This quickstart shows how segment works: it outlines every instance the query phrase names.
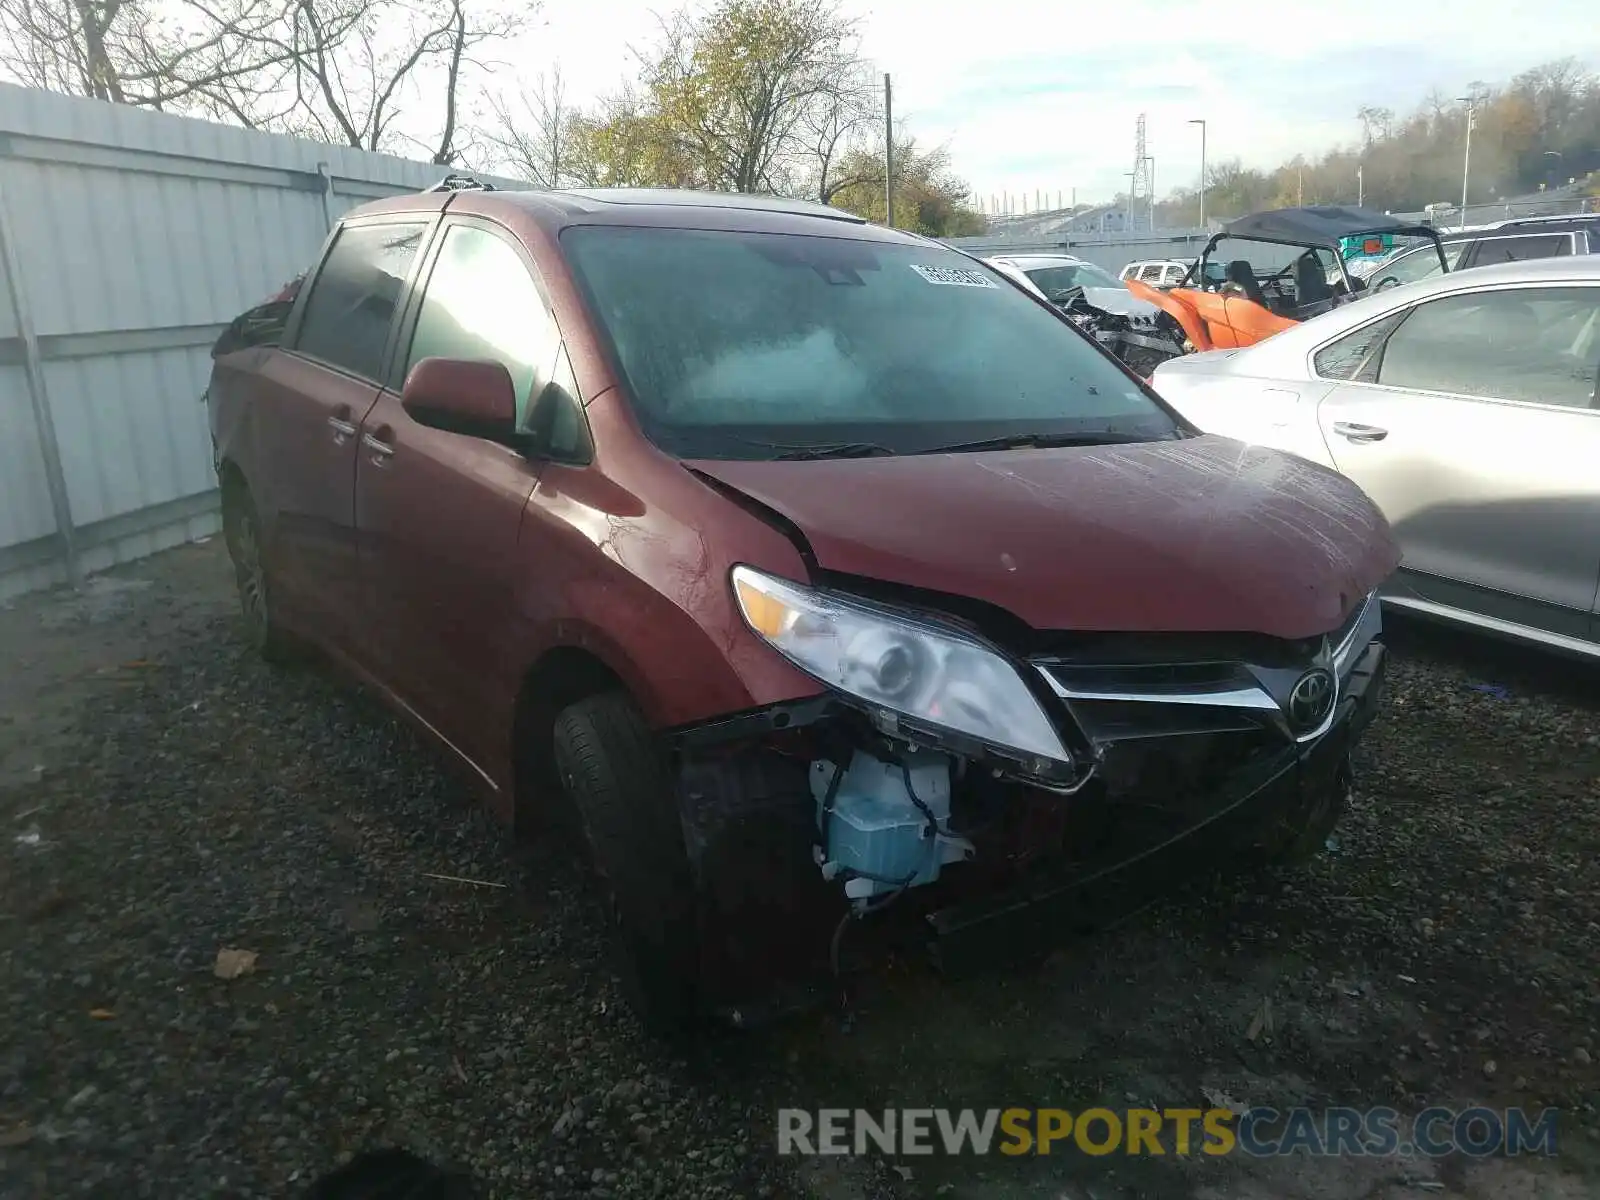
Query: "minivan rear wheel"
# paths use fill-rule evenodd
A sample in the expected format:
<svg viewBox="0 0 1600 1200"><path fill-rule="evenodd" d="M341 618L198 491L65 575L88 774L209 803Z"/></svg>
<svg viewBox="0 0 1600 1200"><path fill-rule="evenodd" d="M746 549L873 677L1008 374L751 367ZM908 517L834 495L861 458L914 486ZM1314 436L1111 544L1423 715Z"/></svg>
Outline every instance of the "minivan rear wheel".
<svg viewBox="0 0 1600 1200"><path fill-rule="evenodd" d="M575 816L608 919L619 974L628 1002L647 1029L664 1037L685 1033L698 1017L700 962L695 889L675 800L663 758L641 713L626 694L610 693L580 701L562 711L555 721L553 747L558 774Z"/></svg>
<svg viewBox="0 0 1600 1200"><path fill-rule="evenodd" d="M222 501L224 537L234 569L237 593L247 642L266 662L281 663L293 657L288 637L277 624L273 615L273 589L265 563L258 519L248 489L241 481L233 480L224 484Z"/></svg>

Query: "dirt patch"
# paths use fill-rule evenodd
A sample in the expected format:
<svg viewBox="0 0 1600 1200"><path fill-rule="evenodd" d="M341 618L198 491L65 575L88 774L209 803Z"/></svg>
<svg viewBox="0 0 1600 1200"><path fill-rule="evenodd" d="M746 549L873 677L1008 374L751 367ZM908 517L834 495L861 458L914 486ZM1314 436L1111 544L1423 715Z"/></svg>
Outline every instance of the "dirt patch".
<svg viewBox="0 0 1600 1200"><path fill-rule="evenodd" d="M1068 945L1040 966L947 985L916 962L888 961L857 981L850 1006L674 1057L642 1038L619 1001L578 875L549 850L516 852L416 736L345 684L313 670L272 671L249 658L235 638L229 577L216 542L182 549L96 580L85 593L26 598L0 611L0 1185L5 1196L276 1196L356 1147L389 1140L474 1168L497 1196L687 1196L1201 1198L1563 1197L1594 1194L1600 1098L1600 892L1593 873L1600 808L1600 710L1591 674L1454 639L1402 630L1389 701L1362 754L1356 806L1329 852L1302 871L1192 886L1108 933ZM775 1158L776 1107L1205 1106L1218 1094L1244 1104L1559 1108L1557 1161L1051 1157L796 1162ZM253 951L250 970L218 979L219 948Z"/></svg>

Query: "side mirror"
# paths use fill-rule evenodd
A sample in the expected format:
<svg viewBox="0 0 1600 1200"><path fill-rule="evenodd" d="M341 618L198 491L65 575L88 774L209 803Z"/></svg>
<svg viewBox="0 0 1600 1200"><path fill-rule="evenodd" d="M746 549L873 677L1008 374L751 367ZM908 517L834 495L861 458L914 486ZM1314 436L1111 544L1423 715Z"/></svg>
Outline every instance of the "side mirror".
<svg viewBox="0 0 1600 1200"><path fill-rule="evenodd" d="M427 357L416 363L407 375L401 394L401 406L419 424L465 435L507 443L516 439L516 402L514 384L506 367L498 362Z"/></svg>

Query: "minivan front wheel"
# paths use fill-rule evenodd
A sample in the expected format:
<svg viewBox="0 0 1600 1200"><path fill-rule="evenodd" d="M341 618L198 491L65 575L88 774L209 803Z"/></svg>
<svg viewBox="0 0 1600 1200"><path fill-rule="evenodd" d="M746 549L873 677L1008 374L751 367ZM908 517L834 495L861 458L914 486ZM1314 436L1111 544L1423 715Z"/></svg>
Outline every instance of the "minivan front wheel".
<svg viewBox="0 0 1600 1200"><path fill-rule="evenodd" d="M700 963L695 890L675 800L662 756L642 715L626 694L610 693L585 699L563 710L555 720L553 747L558 774L574 813L610 923L619 974L629 1003L646 1028L664 1037L685 1033L698 1016Z"/></svg>
<svg viewBox="0 0 1600 1200"><path fill-rule="evenodd" d="M272 587L264 559L259 522L247 487L237 479L224 483L222 500L224 537L233 567L246 641L268 662L284 662L291 657L288 639L274 621L272 609Z"/></svg>

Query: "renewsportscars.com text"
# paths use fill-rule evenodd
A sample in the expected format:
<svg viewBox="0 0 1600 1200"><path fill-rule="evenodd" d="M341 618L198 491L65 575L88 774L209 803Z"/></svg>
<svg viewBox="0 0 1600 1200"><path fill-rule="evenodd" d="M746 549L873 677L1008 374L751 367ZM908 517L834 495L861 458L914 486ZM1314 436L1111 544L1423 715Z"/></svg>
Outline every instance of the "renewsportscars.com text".
<svg viewBox="0 0 1600 1200"><path fill-rule="evenodd" d="M862 1155L872 1152L894 1155L1047 1155L1055 1153L1150 1155L1348 1156L1555 1155L1557 1110L1430 1108L1408 1119L1391 1107L1276 1110L1259 1106L1240 1113L1226 1108L1113 1109L1097 1107L1080 1110L1016 1107L1001 1109L779 1109L778 1152L784 1155Z"/></svg>

